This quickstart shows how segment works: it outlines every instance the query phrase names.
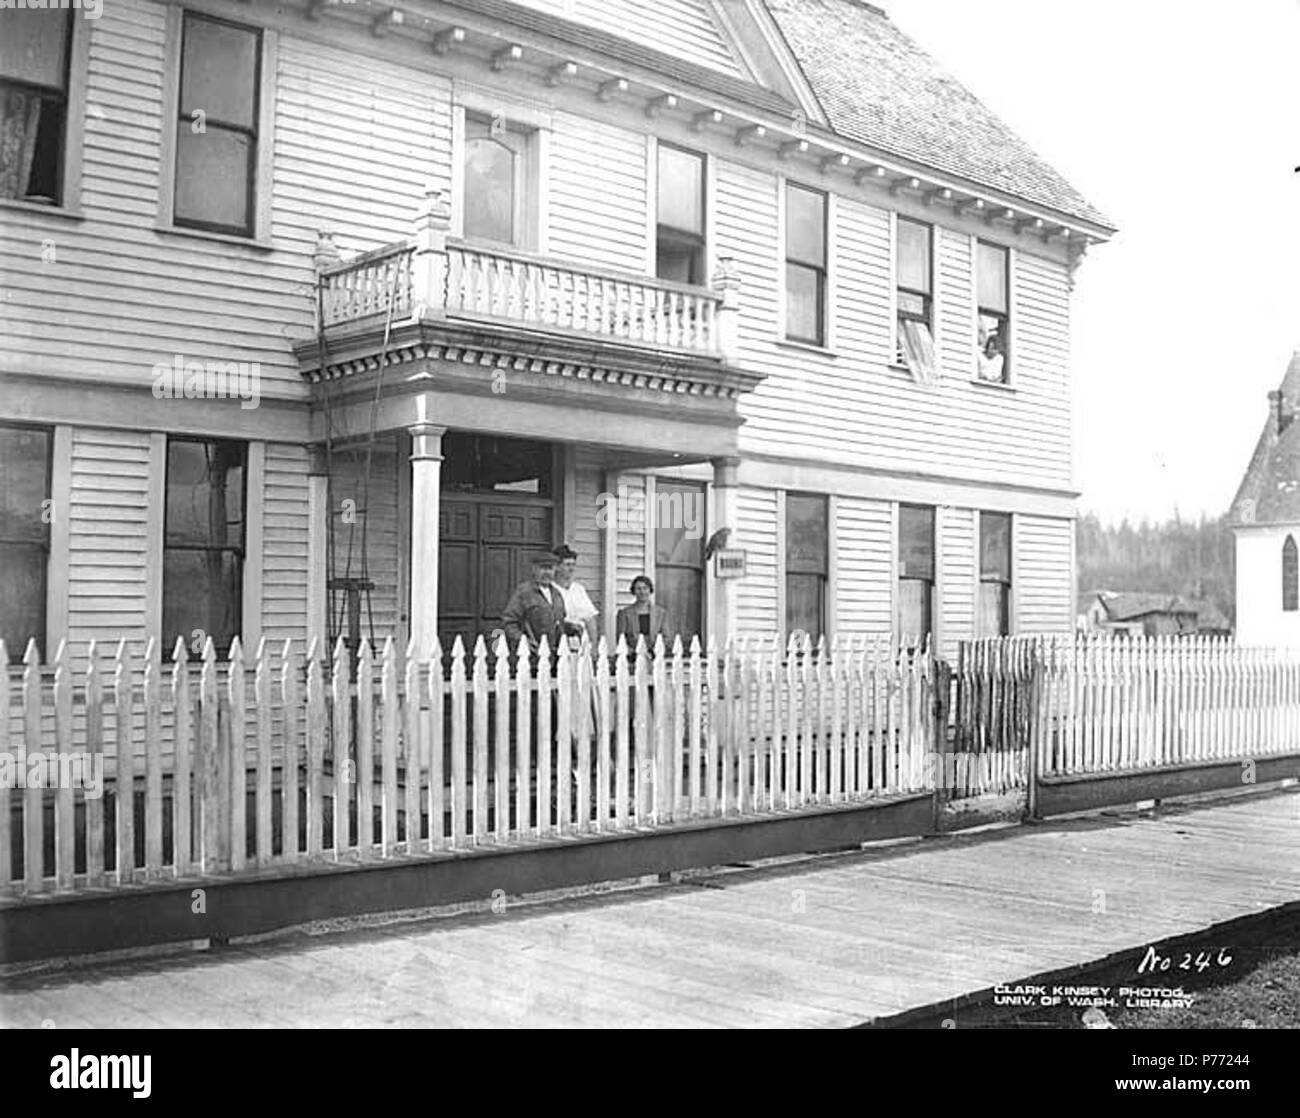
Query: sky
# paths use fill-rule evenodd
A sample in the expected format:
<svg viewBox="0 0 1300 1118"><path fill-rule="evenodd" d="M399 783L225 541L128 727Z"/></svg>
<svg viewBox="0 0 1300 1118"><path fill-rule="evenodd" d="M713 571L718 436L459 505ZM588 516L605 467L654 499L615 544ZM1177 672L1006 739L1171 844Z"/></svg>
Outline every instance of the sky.
<svg viewBox="0 0 1300 1118"><path fill-rule="evenodd" d="M1227 511L1268 412L1267 392L1277 386L1300 339L1300 130L1300 0L876 0L896 24L981 99L1120 228L1113 240L1090 249L1077 275L1073 307L1076 461L1080 508L1108 519L1216 516Z"/></svg>

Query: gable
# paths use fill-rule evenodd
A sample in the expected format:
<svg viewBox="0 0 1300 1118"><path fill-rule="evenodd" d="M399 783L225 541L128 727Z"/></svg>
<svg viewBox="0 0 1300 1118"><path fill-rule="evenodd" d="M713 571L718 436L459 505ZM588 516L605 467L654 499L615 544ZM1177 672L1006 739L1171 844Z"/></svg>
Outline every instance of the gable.
<svg viewBox="0 0 1300 1118"><path fill-rule="evenodd" d="M1281 413L1291 419L1279 435L1271 410L1255 446L1252 456L1229 511L1230 522L1237 526L1300 523L1300 350L1293 355L1279 388Z"/></svg>
<svg viewBox="0 0 1300 1118"><path fill-rule="evenodd" d="M602 0L513 0L518 4L625 38L633 38L647 47L737 78L748 79L752 77L723 30L708 0Z"/></svg>

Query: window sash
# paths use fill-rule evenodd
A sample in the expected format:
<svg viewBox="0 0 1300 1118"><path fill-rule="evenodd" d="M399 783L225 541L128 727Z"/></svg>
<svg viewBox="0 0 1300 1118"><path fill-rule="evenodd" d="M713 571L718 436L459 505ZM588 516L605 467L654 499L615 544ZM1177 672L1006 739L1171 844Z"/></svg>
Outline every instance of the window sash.
<svg viewBox="0 0 1300 1118"><path fill-rule="evenodd" d="M802 630L807 633L815 644L824 634L825 630L827 577L821 573L788 571L786 577L786 635Z"/></svg>
<svg viewBox="0 0 1300 1118"><path fill-rule="evenodd" d="M1288 536L1283 546L1282 565L1282 608L1284 612L1296 611L1300 606L1300 551L1293 536Z"/></svg>
<svg viewBox="0 0 1300 1118"><path fill-rule="evenodd" d="M10 663L20 662L24 656L28 640L34 639L43 659L46 640L45 628L47 619L49 545L41 543L20 541L16 542L0 542L0 576L21 592L14 594L0 589L0 636L5 640Z"/></svg>
<svg viewBox="0 0 1300 1118"><path fill-rule="evenodd" d="M902 505L899 509L898 558L900 580L917 579L933 581L935 573L935 511L933 507Z"/></svg>
<svg viewBox="0 0 1300 1118"><path fill-rule="evenodd" d="M656 220L658 228L694 237L703 241L706 233L707 215L706 208L705 157L700 153L660 142L657 151ZM677 193L667 188L665 169L680 157L698 162L698 170L694 175L691 187L695 197L686 199L684 207ZM677 166L684 166L684 161Z"/></svg>
<svg viewBox="0 0 1300 1118"><path fill-rule="evenodd" d="M790 183L787 187L786 214L786 260L823 271L827 262L827 206L825 193ZM814 229L815 233L809 245L809 235ZM796 199L802 199L797 205Z"/></svg>
<svg viewBox="0 0 1300 1118"><path fill-rule="evenodd" d="M933 226L901 217L897 218L896 240L897 252L895 282L896 288L929 296L933 294Z"/></svg>
<svg viewBox="0 0 1300 1118"><path fill-rule="evenodd" d="M788 339L823 346L826 336L826 300L827 274L825 269L789 260L786 266L786 335ZM801 301L794 298L796 286L792 279L794 275L809 276L813 279L812 302L813 318L807 323ZM802 328L805 324L812 326L811 331Z"/></svg>
<svg viewBox="0 0 1300 1118"><path fill-rule="evenodd" d="M829 502L825 495L787 493L785 504L786 533L785 540L787 574L814 574L826 576L829 572Z"/></svg>
<svg viewBox="0 0 1300 1118"><path fill-rule="evenodd" d="M0 69L0 81L44 92L56 93L66 96L72 50L74 9L69 5L60 26L58 52L53 66L48 66L41 72L21 72L22 60L12 69ZM10 23L11 30L6 33L6 45L12 53L16 43L20 54L25 44L34 40L43 47L53 40L43 29L54 20L41 17L54 8L26 8L12 10L7 19L28 24L29 28L42 27L41 34L34 36L15 33L12 29L17 23ZM44 77L50 77L57 71L59 82L39 80Z"/></svg>
<svg viewBox="0 0 1300 1118"><path fill-rule="evenodd" d="M174 156L174 176L172 207L172 222L177 226L250 237L254 235L257 215L257 179L260 154L258 123L261 110L263 35L261 29L232 23L187 12L183 16L180 40L181 63L179 73L177 97L177 135ZM249 34L253 40L253 64L250 124L226 120L204 113L204 130L243 135L247 141L247 157L245 171L245 189L243 198L244 220L238 223L215 221L189 215L182 210L181 149L181 129L193 127L192 111L187 111L186 83L183 62L188 28L196 21L222 24Z"/></svg>

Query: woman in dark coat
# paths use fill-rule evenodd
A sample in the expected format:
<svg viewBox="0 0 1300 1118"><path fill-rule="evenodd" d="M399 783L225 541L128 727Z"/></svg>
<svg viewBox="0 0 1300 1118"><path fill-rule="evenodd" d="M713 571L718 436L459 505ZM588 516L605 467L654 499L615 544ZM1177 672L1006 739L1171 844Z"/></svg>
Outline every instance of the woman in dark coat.
<svg viewBox="0 0 1300 1118"><path fill-rule="evenodd" d="M640 575L632 580L630 590L636 600L633 604L622 608L617 612L615 640L621 635L626 641L629 649L635 649L638 637L644 637L648 647L653 648L656 638L662 635L666 648L671 648L676 632L667 610L653 603L654 585L647 575Z"/></svg>

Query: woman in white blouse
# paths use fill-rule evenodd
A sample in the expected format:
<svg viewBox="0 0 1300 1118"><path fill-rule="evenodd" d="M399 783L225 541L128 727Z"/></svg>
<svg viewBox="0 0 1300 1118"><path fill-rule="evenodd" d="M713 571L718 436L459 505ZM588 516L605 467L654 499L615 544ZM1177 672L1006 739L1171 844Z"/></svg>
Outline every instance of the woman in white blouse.
<svg viewBox="0 0 1300 1118"><path fill-rule="evenodd" d="M593 645L597 640L596 619L599 613L584 586L574 578L578 554L566 545L561 545L554 550L558 563L554 584L562 595L565 605L565 621L581 623Z"/></svg>

